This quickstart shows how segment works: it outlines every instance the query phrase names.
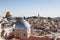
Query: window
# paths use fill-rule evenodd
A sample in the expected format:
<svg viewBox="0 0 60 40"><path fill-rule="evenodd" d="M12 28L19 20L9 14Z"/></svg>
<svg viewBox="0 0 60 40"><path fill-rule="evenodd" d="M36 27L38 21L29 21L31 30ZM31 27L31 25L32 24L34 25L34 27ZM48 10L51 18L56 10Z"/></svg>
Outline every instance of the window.
<svg viewBox="0 0 60 40"><path fill-rule="evenodd" d="M24 35L25 37L25 34Z"/></svg>
<svg viewBox="0 0 60 40"><path fill-rule="evenodd" d="M16 35L19 36L19 34Z"/></svg>
<svg viewBox="0 0 60 40"><path fill-rule="evenodd" d="M19 37L19 34L17 34L16 37Z"/></svg>
<svg viewBox="0 0 60 40"><path fill-rule="evenodd" d="M15 31L15 29L12 30Z"/></svg>

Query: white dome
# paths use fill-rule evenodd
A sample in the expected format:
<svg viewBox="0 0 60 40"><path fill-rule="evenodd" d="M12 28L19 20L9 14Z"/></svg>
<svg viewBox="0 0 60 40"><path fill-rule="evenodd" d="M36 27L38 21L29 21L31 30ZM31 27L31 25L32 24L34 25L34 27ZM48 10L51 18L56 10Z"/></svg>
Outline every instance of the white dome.
<svg viewBox="0 0 60 40"><path fill-rule="evenodd" d="M16 29L19 29L23 30L30 29L30 25L26 20L22 19L20 21L16 22Z"/></svg>

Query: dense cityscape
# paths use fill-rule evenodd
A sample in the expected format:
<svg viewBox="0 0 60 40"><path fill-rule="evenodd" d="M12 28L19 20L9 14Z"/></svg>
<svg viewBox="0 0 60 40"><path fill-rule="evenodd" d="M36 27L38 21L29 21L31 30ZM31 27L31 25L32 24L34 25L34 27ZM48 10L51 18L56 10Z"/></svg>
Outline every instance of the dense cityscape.
<svg viewBox="0 0 60 40"><path fill-rule="evenodd" d="M56 18L44 17L42 17L38 14L37 16L27 17L13 17L12 13L11 12L7 12L5 16L6 17L0 17L0 40L38 40L36 39L41 40L60 40L60 19L57 20Z"/></svg>
<svg viewBox="0 0 60 40"><path fill-rule="evenodd" d="M0 40L60 40L60 0L0 0Z"/></svg>

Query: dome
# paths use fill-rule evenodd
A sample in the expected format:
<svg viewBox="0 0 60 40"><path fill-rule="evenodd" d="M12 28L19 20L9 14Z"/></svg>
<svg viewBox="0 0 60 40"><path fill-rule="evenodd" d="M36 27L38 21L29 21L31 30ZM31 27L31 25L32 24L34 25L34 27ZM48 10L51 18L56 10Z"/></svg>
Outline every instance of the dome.
<svg viewBox="0 0 60 40"><path fill-rule="evenodd" d="M6 14L6 16L12 16L12 13L8 11Z"/></svg>
<svg viewBox="0 0 60 40"><path fill-rule="evenodd" d="M16 22L16 29L18 29L25 30L30 28L30 25L26 20L22 19L20 21Z"/></svg>

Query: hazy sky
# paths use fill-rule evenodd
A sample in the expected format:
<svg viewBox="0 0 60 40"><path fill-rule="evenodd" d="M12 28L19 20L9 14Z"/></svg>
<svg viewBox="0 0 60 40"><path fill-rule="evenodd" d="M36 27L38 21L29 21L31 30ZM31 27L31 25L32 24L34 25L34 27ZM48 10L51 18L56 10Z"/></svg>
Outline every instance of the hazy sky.
<svg viewBox="0 0 60 40"><path fill-rule="evenodd" d="M39 12L40 16L47 17L47 16L52 17L60 17L60 0L0 0L0 16L5 16L5 15L7 11L11 11L13 14L13 16L35 16L36 15L37 16Z"/></svg>

